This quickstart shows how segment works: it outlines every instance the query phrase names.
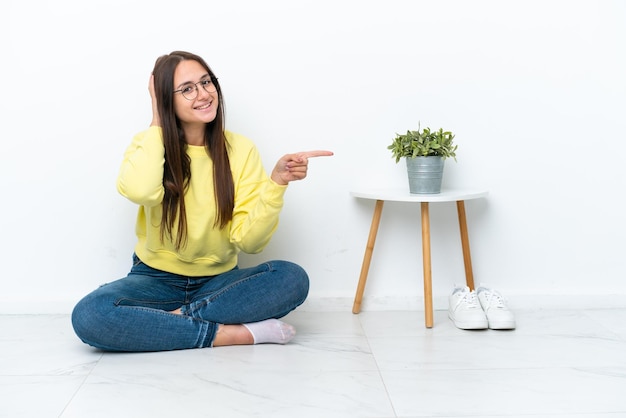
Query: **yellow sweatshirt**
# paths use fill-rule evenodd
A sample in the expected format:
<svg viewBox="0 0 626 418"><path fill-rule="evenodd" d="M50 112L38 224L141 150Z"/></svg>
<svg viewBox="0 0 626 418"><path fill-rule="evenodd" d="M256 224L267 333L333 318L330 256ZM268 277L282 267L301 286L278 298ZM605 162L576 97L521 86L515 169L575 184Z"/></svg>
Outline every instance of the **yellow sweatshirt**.
<svg viewBox="0 0 626 418"><path fill-rule="evenodd" d="M214 228L216 209L213 182L212 161L203 146L187 146L187 153L191 159L191 179L185 198L188 232L188 243L178 252L166 235L164 242L160 241L160 228L164 190L162 183L164 164L164 150L161 127L152 127L135 135L125 153L117 181L117 189L125 197L139 205L136 227L137 243L134 251L144 263L156 269L191 277L217 275L236 267L239 252L258 253L268 244L277 227L286 187L274 183L265 172L258 150L250 140L243 136L226 131L230 162L234 180L235 198L232 221L223 229Z"/></svg>

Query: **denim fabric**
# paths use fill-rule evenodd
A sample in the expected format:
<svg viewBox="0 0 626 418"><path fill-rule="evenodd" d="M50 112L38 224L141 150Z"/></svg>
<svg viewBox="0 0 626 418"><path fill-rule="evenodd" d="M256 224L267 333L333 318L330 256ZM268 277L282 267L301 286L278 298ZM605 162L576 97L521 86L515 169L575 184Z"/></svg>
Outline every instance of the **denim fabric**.
<svg viewBox="0 0 626 418"><path fill-rule="evenodd" d="M110 351L156 351L206 347L211 346L219 324L241 324L282 317L304 302L310 288L307 273L298 265L285 261L270 261L251 268L237 268L216 276L206 277L186 277L154 269L144 264L134 254L134 264L128 276L102 286L86 296L76 305L72 313L72 324L77 335L85 343L100 349ZM183 316L167 312L180 308Z"/></svg>

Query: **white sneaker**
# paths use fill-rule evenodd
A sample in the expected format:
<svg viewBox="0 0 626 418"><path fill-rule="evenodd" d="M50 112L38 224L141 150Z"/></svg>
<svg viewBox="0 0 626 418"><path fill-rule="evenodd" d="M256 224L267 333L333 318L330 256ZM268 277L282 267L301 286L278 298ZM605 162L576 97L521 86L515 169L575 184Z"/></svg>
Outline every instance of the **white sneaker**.
<svg viewBox="0 0 626 418"><path fill-rule="evenodd" d="M448 316L453 322L455 326L461 329L484 329L488 328L488 320L476 297L476 293L472 291L467 287L455 287L452 293L449 297L449 303Z"/></svg>
<svg viewBox="0 0 626 418"><path fill-rule="evenodd" d="M507 308L505 298L497 291L488 287L488 286L481 284L476 291L481 306L487 316L489 328L494 329L515 329L516 325L514 313Z"/></svg>

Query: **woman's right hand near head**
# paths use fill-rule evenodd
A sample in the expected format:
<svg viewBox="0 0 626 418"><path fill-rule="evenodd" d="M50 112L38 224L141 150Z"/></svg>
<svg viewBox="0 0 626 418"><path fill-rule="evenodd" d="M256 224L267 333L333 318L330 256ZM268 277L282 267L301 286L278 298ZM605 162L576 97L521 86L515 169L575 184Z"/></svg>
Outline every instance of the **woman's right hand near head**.
<svg viewBox="0 0 626 418"><path fill-rule="evenodd" d="M154 83L154 76L155 75L151 74L149 84L149 92L151 97L152 111L152 120L150 126L161 126L158 110L157 102Z"/></svg>

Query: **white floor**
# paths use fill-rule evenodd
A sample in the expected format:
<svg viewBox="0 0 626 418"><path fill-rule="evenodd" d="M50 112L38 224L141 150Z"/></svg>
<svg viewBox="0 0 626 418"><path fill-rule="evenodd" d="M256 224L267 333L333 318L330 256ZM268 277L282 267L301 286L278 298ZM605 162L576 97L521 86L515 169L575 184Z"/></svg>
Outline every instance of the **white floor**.
<svg viewBox="0 0 626 418"><path fill-rule="evenodd" d="M516 331L463 331L455 328L444 311L435 311L435 328L425 329L422 311L388 312L294 312L286 318L298 328L298 336L287 346L269 345L229 347L143 354L118 354L98 352L81 343L72 332L68 316L0 316L0 417L14 418L181 417L341 417L533 417L626 417L626 309L606 310L516 312L518 324Z"/></svg>

